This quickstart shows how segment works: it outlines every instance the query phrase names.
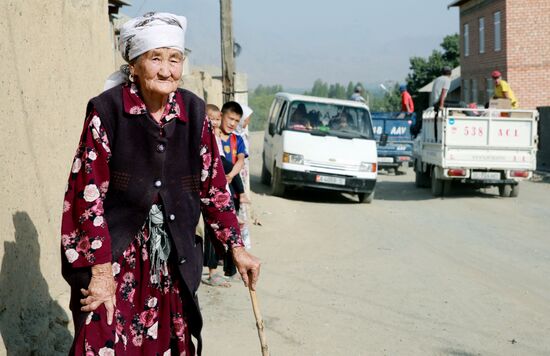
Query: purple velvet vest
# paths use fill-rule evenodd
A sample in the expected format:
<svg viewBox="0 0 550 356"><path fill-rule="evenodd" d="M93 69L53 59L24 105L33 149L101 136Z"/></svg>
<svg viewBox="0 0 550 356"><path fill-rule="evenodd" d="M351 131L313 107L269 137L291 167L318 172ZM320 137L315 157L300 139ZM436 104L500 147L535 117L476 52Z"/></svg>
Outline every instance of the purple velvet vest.
<svg viewBox="0 0 550 356"><path fill-rule="evenodd" d="M110 184L104 204L105 215L111 237L113 261L117 260L132 241L143 225L153 202L159 197L164 207L166 226L172 241L171 261L176 263L183 282L182 297L186 299L186 308L191 333L200 340L202 322L196 292L201 280L203 254L202 239L194 235L200 214L200 201L199 196L201 167L200 146L206 105L200 98L186 90L178 89L184 101L187 122L174 118L161 129L148 114L131 115L124 112L122 97L122 86L116 86L89 101L87 112L96 109L108 136L112 155L109 165L110 171ZM63 258L63 273L72 288L71 303L76 333L80 328L87 314L80 312L80 288L87 288L91 275L90 268L74 269Z"/></svg>

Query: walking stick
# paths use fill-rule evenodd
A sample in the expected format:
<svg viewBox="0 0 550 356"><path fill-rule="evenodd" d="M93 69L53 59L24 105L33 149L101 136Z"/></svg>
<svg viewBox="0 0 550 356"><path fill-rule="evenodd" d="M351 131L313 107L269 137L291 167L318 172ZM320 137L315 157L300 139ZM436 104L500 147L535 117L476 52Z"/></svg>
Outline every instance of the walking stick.
<svg viewBox="0 0 550 356"><path fill-rule="evenodd" d="M257 299L255 291L251 289L251 287L249 284L249 291L251 299L253 309L256 321L256 324L261 345L262 356L269 356L269 352L267 343L264 331L264 326Z"/></svg>

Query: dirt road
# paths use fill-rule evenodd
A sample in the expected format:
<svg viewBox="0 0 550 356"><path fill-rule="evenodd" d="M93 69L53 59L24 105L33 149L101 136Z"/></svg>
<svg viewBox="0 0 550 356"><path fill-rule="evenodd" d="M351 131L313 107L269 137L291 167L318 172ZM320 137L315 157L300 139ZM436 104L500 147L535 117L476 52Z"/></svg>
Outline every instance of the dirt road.
<svg viewBox="0 0 550 356"><path fill-rule="evenodd" d="M550 183L522 183L519 199L498 198L496 190L478 191L459 189L446 199L434 199L428 191L414 188L412 171L402 176L380 174L375 201L371 205L355 203L352 197L315 191L295 192L284 198L271 197L259 182L262 134L254 134L252 142L252 182L254 210L263 226L252 226L253 253L261 257L264 266L257 293L264 318L271 355L550 355ZM239 283L229 288L200 287L200 297L205 321L204 355L260 355L260 349L248 293Z"/></svg>

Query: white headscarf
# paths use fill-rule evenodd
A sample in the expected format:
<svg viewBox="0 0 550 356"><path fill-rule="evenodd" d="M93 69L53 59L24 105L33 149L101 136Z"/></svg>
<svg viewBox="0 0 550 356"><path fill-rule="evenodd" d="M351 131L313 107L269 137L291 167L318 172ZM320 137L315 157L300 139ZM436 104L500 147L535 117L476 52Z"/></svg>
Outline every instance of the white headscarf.
<svg viewBox="0 0 550 356"><path fill-rule="evenodd" d="M133 18L122 25L120 29L119 44L120 51L124 59L129 62L136 58L140 55L152 49L166 47L176 49L184 53L185 49L185 34L187 25L187 21L185 17L167 13L155 13L151 12L139 17ZM121 70L114 73L108 78L105 84L104 91L117 85L126 82L128 73L122 67Z"/></svg>

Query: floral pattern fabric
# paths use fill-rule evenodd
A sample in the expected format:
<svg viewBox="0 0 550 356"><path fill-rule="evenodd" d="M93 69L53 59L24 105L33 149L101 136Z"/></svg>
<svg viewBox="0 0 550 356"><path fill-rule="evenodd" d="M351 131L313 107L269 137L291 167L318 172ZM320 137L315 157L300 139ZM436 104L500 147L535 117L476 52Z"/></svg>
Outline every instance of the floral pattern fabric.
<svg viewBox="0 0 550 356"><path fill-rule="evenodd" d="M75 268L87 267L108 262L113 262L117 292L116 320L110 327L106 323L103 305L90 315L75 345L84 355L112 355L115 350L124 354L146 354L170 355L170 345L175 346L183 354L191 352L192 345L189 341L183 301L179 294L179 279L176 271L169 268L169 273L161 276L161 283L151 283L149 255L146 246L149 234L144 227L117 261L112 261L111 240L103 206L109 187L111 150L106 132L97 111L92 109L84 123L84 127L71 169L63 206L61 245L66 259ZM206 223L211 227L215 237L225 248L243 246L232 200L226 189L227 184L220 159L216 141L209 122L205 116L201 138L200 153L202 160L200 199L202 212ZM123 87L123 101L124 111L132 116L128 119L143 120L152 118L143 115L147 110L134 84ZM170 95L163 114L160 127L174 119L187 121L183 99L178 91Z"/></svg>
<svg viewBox="0 0 550 356"><path fill-rule="evenodd" d="M75 344L75 355L97 356L120 355L176 355L183 356L195 354L194 347L190 340L190 334L185 312L185 306L180 295L180 279L176 277L178 272L172 270L172 265L168 264L168 273L160 272L160 279L154 281L150 273L151 263L147 243L149 236L147 229L143 229L136 237L117 262L113 263L113 273L117 282L115 318L110 326L106 321L106 311L103 305L89 314Z"/></svg>

